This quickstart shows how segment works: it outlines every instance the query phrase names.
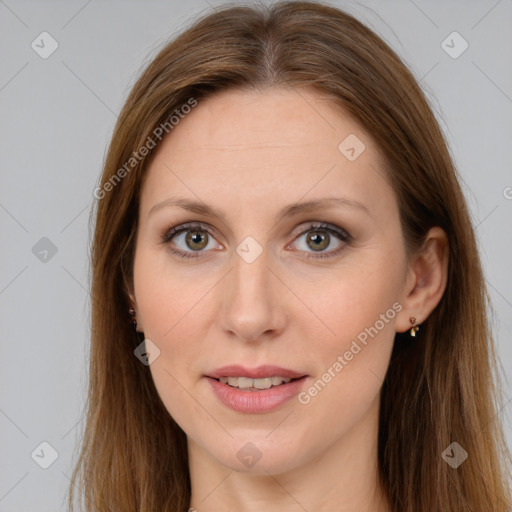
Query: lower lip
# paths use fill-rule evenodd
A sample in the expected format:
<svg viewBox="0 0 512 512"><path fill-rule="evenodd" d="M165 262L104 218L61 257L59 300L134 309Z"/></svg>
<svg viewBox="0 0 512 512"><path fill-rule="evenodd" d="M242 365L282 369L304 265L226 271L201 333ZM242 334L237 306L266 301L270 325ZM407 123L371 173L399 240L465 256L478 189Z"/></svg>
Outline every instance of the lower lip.
<svg viewBox="0 0 512 512"><path fill-rule="evenodd" d="M282 385L263 390L255 391L243 391L220 382L212 378L208 377L207 378L211 385L214 392L221 402L229 408L238 412L249 413L264 413L272 411L278 408L298 394L306 381L307 376L301 378Z"/></svg>

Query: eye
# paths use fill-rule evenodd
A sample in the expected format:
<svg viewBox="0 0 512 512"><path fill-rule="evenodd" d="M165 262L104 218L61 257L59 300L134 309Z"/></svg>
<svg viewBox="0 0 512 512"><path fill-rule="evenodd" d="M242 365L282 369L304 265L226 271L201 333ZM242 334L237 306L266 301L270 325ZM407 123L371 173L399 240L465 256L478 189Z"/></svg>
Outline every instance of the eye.
<svg viewBox="0 0 512 512"><path fill-rule="evenodd" d="M174 227L163 233L161 242L168 245L171 252L180 258L195 258L200 256L206 249L221 248L223 247L212 242L215 240L211 235L208 226L200 223L189 223ZM305 235L307 235L302 244L301 252L310 253L303 256L307 258L323 258L335 256L344 249L345 245L351 242L352 238L346 231L336 226L325 223L310 223L293 241L300 240ZM333 235L338 243L338 247L327 252L323 251L331 245L332 245ZM311 253L308 249L312 249Z"/></svg>
<svg viewBox="0 0 512 512"><path fill-rule="evenodd" d="M344 230L334 225L323 223L310 223L307 227L294 241L298 240L302 241L300 249L309 254L305 254L305 258L324 258L338 255L344 248L346 244L351 242L351 236ZM333 240L333 234L338 245L334 249L327 252L322 252L332 244ZM305 235L308 235L304 238L301 238Z"/></svg>
<svg viewBox="0 0 512 512"><path fill-rule="evenodd" d="M214 239L209 232L207 226L199 223L189 223L176 227L172 228L162 235L162 243L168 244L171 252L181 258L192 258L199 257L204 249L211 249L214 247L222 247L213 243ZM178 249L172 248L171 240Z"/></svg>

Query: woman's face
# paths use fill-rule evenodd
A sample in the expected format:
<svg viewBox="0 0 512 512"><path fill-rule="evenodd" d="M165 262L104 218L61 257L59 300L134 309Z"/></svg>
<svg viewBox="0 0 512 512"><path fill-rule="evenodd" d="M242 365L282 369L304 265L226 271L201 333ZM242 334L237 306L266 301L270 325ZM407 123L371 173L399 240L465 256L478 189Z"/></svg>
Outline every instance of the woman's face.
<svg viewBox="0 0 512 512"><path fill-rule="evenodd" d="M189 445L223 466L242 471L279 473L304 464L350 436L364 424L376 426L379 394L387 368L408 279L406 256L396 198L385 178L382 159L373 141L354 120L315 90L271 89L265 92L227 91L201 101L160 144L142 188L134 269L134 302L139 326L160 351L149 367L159 394L169 413L187 434ZM261 391L236 389L211 377L240 377L239 386L267 387L274 377L307 377ZM240 364L238 370L221 368ZM173 237L172 228L181 229ZM252 375L263 380L247 380Z"/></svg>

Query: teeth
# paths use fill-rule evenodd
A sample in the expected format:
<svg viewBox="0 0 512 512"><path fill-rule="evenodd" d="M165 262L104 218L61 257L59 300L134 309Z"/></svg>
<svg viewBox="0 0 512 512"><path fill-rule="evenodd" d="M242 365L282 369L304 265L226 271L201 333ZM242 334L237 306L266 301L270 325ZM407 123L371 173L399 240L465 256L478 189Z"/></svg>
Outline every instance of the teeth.
<svg viewBox="0 0 512 512"><path fill-rule="evenodd" d="M291 381L291 378L285 378L277 376L272 376L274 377L269 377L254 379L243 377L220 377L219 381L224 384L227 384L233 387L237 387L241 389L245 389L254 388L262 390L271 388L273 386L277 386L283 383L287 383Z"/></svg>

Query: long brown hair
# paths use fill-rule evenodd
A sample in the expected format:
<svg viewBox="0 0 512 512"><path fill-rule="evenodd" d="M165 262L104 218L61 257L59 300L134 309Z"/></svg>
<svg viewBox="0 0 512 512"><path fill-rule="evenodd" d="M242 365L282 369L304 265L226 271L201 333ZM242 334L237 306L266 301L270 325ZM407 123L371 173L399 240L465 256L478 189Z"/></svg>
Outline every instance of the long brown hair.
<svg viewBox="0 0 512 512"><path fill-rule="evenodd" d="M381 480L394 511L406 512L461 511L505 512L512 504L508 486L509 456L498 415L500 398L494 344L488 318L490 306L470 216L446 142L424 95L411 73L388 45L355 18L333 7L311 2L279 2L267 7L225 6L203 16L158 53L135 84L119 116L105 162L96 204L96 219L92 253L92 323L87 420L69 491L70 509L78 494L88 511L182 512L189 507L190 493L186 436L161 403L148 369L132 354L136 344L127 313L129 306L127 294L131 281L140 189L154 150L140 159L139 150L154 138L157 129L168 121L174 113L192 100L200 102L216 91L232 88L252 88L312 86L351 113L373 137L385 158L387 175L398 199L404 239L410 255L421 247L429 227L440 226L448 235L450 250L447 286L443 298L423 325L415 343L406 343L401 334L397 334L381 397L378 458ZM441 455L455 441L468 453L468 459L454 470Z"/></svg>

